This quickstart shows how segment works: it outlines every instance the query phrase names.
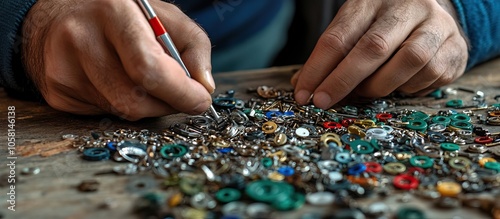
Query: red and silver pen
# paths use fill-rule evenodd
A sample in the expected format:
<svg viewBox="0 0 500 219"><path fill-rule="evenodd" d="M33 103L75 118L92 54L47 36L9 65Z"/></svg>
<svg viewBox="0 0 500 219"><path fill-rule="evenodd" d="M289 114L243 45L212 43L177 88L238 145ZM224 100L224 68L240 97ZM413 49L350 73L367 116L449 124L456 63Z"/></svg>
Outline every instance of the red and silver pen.
<svg viewBox="0 0 500 219"><path fill-rule="evenodd" d="M147 0L136 0L147 18L149 23L152 28L157 39L164 49L166 51L179 63L184 70L187 76L191 78L191 76L188 70L182 60L179 53L176 48L172 40L166 30L162 24L151 6ZM219 120L219 116L211 104L209 110L213 117L217 120Z"/></svg>

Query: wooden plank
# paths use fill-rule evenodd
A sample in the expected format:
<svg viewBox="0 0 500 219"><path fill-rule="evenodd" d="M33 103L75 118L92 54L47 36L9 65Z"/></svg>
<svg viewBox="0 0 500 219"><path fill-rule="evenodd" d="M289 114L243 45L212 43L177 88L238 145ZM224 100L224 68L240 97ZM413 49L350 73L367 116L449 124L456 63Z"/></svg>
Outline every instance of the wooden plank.
<svg viewBox="0 0 500 219"><path fill-rule="evenodd" d="M81 159L79 153L67 146L67 142L60 139L63 134L89 135L91 131L115 130L119 128L142 129L148 129L154 131L160 131L167 128L171 124L184 118L182 114L159 118L147 119L136 122L129 122L113 116L78 116L56 111L42 103L23 101L10 98L2 91L0 95L1 128L6 126L6 110L8 106L16 106L16 135L19 154L32 155L25 157L19 156L17 160L16 207L16 212L7 211L8 202L2 201L0 205L0 212L10 218L136 218L131 214L136 198L141 194L131 193L126 190L127 183L136 176L93 175L97 172L109 170L118 163L111 162L89 162ZM245 71L229 73L222 73L215 76L217 87L216 93L220 93L233 88L237 93L237 97L244 99L252 98L250 94L246 93L247 88L265 85L283 88L291 88L289 81L293 73L297 70L298 66L289 66L252 71ZM500 70L500 58L475 68L449 87L462 87L483 90L488 96L488 102L496 102L492 98L499 93L500 76L497 74ZM463 218L489 218L483 213L474 209L463 208L445 211L436 211L430 202L422 202L412 201L413 204L429 210L427 215L439 217L461 216ZM100 183L99 191L91 193L80 193L76 188L83 179L97 179ZM9 171L4 165L7 152L3 148L0 153L3 167L0 172L2 182L6 181L6 175ZM26 167L37 167L41 169L40 175L21 175L20 170ZM327 213L336 209L308 207L300 210L301 213L310 212L318 212ZM404 194L394 194L386 200L391 203L398 203L402 198ZM7 200L6 192L7 188L0 183L0 200ZM290 212L280 216L288 218L297 218L299 214L295 212ZM106 202L112 202L112 209L103 209L102 205ZM6 135L2 134L0 138L0 142L7 142ZM159 186L156 190L166 194ZM458 93L457 98L468 94ZM36 155L52 155L49 157L41 157ZM392 212L397 209L391 206Z"/></svg>

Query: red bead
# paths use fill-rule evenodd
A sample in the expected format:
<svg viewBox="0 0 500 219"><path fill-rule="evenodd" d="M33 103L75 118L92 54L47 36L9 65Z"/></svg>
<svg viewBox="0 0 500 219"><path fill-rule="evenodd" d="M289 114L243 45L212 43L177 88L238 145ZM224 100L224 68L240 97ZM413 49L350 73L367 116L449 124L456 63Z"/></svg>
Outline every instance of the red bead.
<svg viewBox="0 0 500 219"><path fill-rule="evenodd" d="M378 173L382 172L382 167L379 163L375 162L366 162L364 163L367 168L365 172L372 173Z"/></svg>
<svg viewBox="0 0 500 219"><path fill-rule="evenodd" d="M386 122L387 120L392 118L393 117L392 114L388 113L380 113L376 115L377 120L381 122Z"/></svg>
<svg viewBox="0 0 500 219"><path fill-rule="evenodd" d="M327 121L329 122L324 122L323 125L324 128L329 129L338 129L342 128L342 125L339 123L331 121Z"/></svg>
<svg viewBox="0 0 500 219"><path fill-rule="evenodd" d="M474 140L475 143L482 144L486 144L491 143L493 142L493 138L486 136L482 136L480 137L476 137Z"/></svg>
<svg viewBox="0 0 500 219"><path fill-rule="evenodd" d="M401 174L399 175L394 177L393 181L393 185L397 188L405 190L410 190L415 189L418 187L419 183L418 179L413 176L405 174Z"/></svg>

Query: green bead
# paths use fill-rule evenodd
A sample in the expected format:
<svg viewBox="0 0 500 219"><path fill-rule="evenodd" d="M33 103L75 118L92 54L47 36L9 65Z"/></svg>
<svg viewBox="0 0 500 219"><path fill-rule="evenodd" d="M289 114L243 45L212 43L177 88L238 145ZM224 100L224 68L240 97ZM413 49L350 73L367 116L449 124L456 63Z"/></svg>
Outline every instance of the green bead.
<svg viewBox="0 0 500 219"><path fill-rule="evenodd" d="M495 104L490 105L495 108L500 108L500 103L497 103Z"/></svg>
<svg viewBox="0 0 500 219"><path fill-rule="evenodd" d="M423 132L426 131L427 127L427 123L423 120L420 120L417 119L413 120L409 120L407 125L405 126L408 128L414 130Z"/></svg>
<svg viewBox="0 0 500 219"><path fill-rule="evenodd" d="M239 200L241 197L241 193L239 190L232 188L223 188L216 192L215 197L217 200L223 203L228 203L230 202Z"/></svg>
<svg viewBox="0 0 500 219"><path fill-rule="evenodd" d="M463 101L459 99L454 99L456 100L450 100L446 102L446 107L459 108L463 106Z"/></svg>
<svg viewBox="0 0 500 219"><path fill-rule="evenodd" d="M426 156L414 156L410 158L410 164L413 166L423 168L429 168L433 166L433 159L430 158Z"/></svg>
<svg viewBox="0 0 500 219"><path fill-rule="evenodd" d="M451 116L450 117L451 121L455 121L470 122L471 120L471 119L467 114L461 113L457 113L459 114L455 114Z"/></svg>
<svg viewBox="0 0 500 219"><path fill-rule="evenodd" d="M448 126L450 124L451 120L449 117L441 116L436 116L431 119L432 124L433 123L445 124L443 125Z"/></svg>
<svg viewBox="0 0 500 219"><path fill-rule="evenodd" d="M262 119L266 118L264 114L260 113L255 113L255 115L254 115L256 119L260 120L264 120Z"/></svg>
<svg viewBox="0 0 500 219"><path fill-rule="evenodd" d="M321 113L323 110L319 108L315 108L314 107L313 112L317 113Z"/></svg>
<svg viewBox="0 0 500 219"><path fill-rule="evenodd" d="M273 160L271 158L267 157L263 158L262 157L261 164L266 168L268 168L272 166L273 164Z"/></svg>
<svg viewBox="0 0 500 219"><path fill-rule="evenodd" d="M452 143L441 143L440 146L441 149L447 151L458 151L460 149L459 145Z"/></svg>
<svg viewBox="0 0 500 219"><path fill-rule="evenodd" d="M275 201L272 203L272 207L273 207L277 210L281 211L285 211L294 210L299 208L303 206L305 202L305 197L303 194L299 193L294 193L291 195L281 195L277 196Z"/></svg>
<svg viewBox="0 0 500 219"><path fill-rule="evenodd" d="M412 118L408 116L403 116L401 119L402 122L409 122L407 121L412 120Z"/></svg>
<svg viewBox="0 0 500 219"><path fill-rule="evenodd" d="M396 219L426 219L425 213L419 209L407 207L402 208L398 209L396 216Z"/></svg>
<svg viewBox="0 0 500 219"><path fill-rule="evenodd" d="M141 198L144 200L148 200L147 201L153 204L160 204L162 201L162 196L158 195L160 194L154 193L148 193L144 194Z"/></svg>
<svg viewBox="0 0 500 219"><path fill-rule="evenodd" d="M473 125L469 122L459 121L452 121L450 124L450 126L461 129L466 130L471 130L473 129Z"/></svg>
<svg viewBox="0 0 500 219"><path fill-rule="evenodd" d="M349 145L352 151L359 154L369 154L374 152L374 149L371 143L363 140L354 140L350 142Z"/></svg>
<svg viewBox="0 0 500 219"><path fill-rule="evenodd" d="M422 120L426 121L430 116L427 114L423 112L419 111L413 113L409 116L414 120Z"/></svg>
<svg viewBox="0 0 500 219"><path fill-rule="evenodd" d="M442 99L443 97L443 93L441 89L438 89L429 94L427 96L436 98L437 99Z"/></svg>
<svg viewBox="0 0 500 219"><path fill-rule="evenodd" d="M498 172L500 172L500 163L498 162L486 162L484 165L484 167L488 169L495 170Z"/></svg>
<svg viewBox="0 0 500 219"><path fill-rule="evenodd" d="M378 140L376 139L372 139L370 140L370 144L376 151L377 149L377 151L381 149L380 145L378 144Z"/></svg>
<svg viewBox="0 0 500 219"><path fill-rule="evenodd" d="M254 181L248 184L245 189L245 194L254 200L268 203L272 203L276 200L277 196L282 195L291 196L294 192L294 187L286 182L276 182L268 180L257 180L259 181Z"/></svg>
<svg viewBox="0 0 500 219"><path fill-rule="evenodd" d="M188 151L187 147L179 144L165 144L160 150L160 154L163 158L168 159L172 159L176 157L181 157L185 155Z"/></svg>

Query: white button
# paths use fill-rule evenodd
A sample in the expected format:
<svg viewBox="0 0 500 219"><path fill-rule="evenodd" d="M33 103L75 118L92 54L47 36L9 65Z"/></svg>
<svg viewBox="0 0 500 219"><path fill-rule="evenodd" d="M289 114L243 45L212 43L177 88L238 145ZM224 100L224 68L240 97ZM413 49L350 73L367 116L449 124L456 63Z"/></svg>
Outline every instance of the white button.
<svg viewBox="0 0 500 219"><path fill-rule="evenodd" d="M297 128L295 132L297 136L302 137L308 137L310 133L308 129L300 127L298 128Z"/></svg>

